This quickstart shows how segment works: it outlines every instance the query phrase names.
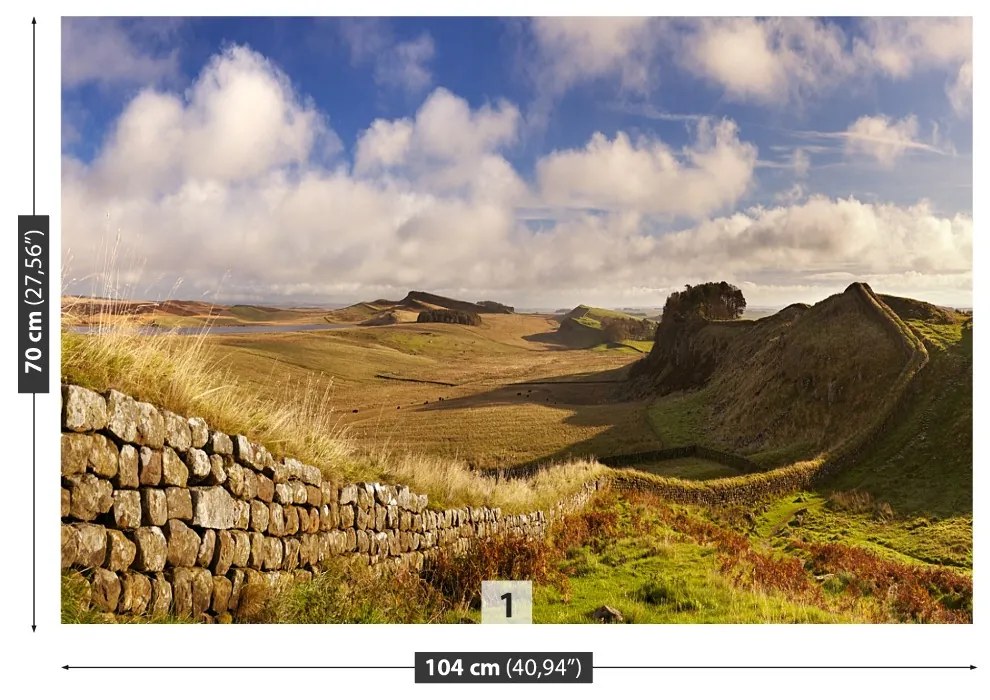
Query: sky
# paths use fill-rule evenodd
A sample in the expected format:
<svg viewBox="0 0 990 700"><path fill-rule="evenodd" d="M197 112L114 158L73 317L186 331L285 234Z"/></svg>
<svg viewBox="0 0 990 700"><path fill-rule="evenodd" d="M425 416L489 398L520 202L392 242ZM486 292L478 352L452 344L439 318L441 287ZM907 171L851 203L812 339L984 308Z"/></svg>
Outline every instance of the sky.
<svg viewBox="0 0 990 700"><path fill-rule="evenodd" d="M492 299L526 308L661 306L668 293L689 284L722 279L741 287L751 307L813 302L863 280L876 290L954 306L972 305L972 30L969 18L824 19L792 18L219 18L64 18L62 29L62 209L64 292L281 304L336 304L429 291L469 300Z"/></svg>

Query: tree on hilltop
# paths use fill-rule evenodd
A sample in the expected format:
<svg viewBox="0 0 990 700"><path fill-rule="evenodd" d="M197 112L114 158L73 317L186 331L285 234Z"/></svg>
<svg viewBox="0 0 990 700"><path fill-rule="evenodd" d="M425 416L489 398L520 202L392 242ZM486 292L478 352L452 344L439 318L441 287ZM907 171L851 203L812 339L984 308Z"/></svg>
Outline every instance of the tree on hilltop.
<svg viewBox="0 0 990 700"><path fill-rule="evenodd" d="M708 320L737 320L743 313L746 307L746 301L742 292L739 288L724 281L720 282L708 282L697 285L685 285L685 290L673 293L667 298L663 311L662 320L682 320L694 316L702 317Z"/></svg>

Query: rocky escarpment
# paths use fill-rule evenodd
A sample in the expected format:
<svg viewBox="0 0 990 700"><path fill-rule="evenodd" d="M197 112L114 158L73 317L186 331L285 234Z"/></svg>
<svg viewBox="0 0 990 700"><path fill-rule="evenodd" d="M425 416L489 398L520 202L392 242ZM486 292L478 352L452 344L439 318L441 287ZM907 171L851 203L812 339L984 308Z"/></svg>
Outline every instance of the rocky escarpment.
<svg viewBox="0 0 990 700"><path fill-rule="evenodd" d="M586 490L546 511L510 515L492 507L429 508L428 498L404 486L373 483L342 484L326 478L320 469L288 457L277 460L268 450L242 435L230 435L211 428L202 418L180 416L113 390L103 394L72 385L63 387L61 482L61 566L86 580L90 605L107 612L136 615L168 613L200 619L230 619L247 584L271 590L291 582L308 580L338 557L360 558L375 566L419 566L442 547L464 552L474 540L499 533L543 537L549 522L566 510L580 507L603 482L589 484Z"/></svg>

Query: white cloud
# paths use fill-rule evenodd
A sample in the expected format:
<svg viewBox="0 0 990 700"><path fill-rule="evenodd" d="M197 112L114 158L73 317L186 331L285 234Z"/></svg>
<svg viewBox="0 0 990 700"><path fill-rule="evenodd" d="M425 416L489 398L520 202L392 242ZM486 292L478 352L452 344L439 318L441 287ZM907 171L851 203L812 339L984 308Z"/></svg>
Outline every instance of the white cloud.
<svg viewBox="0 0 990 700"><path fill-rule="evenodd" d="M886 115L861 116L842 133L847 153L866 155L886 167L891 167L906 151L923 151L941 153L935 147L917 140L919 130L917 118L912 114L896 122Z"/></svg>
<svg viewBox="0 0 990 700"><path fill-rule="evenodd" d="M661 141L644 138L634 142L622 131L612 140L597 132L583 149L556 151L538 160L536 171L541 195L545 201L560 206L611 209L629 209L644 213L687 216L703 216L736 202L750 185L756 160L756 148L751 144L739 141L736 125L728 120L717 121L703 119L697 122L696 142L679 155Z"/></svg>
<svg viewBox="0 0 990 700"><path fill-rule="evenodd" d="M380 86L400 88L410 93L420 93L434 83L430 65L435 53L435 46L432 37L426 32L410 40L402 41L396 40L387 24L382 20L374 18L341 19L337 24L340 34L348 48L354 65L372 65L374 81Z"/></svg>
<svg viewBox="0 0 990 700"><path fill-rule="evenodd" d="M155 42L141 40L141 32L114 18L67 18L62 20L62 87L70 88L89 83L95 83L103 86L148 84L174 78L178 72L178 53L176 49L156 50L149 47Z"/></svg>
<svg viewBox="0 0 990 700"><path fill-rule="evenodd" d="M684 24L688 31L680 39L679 61L690 71L720 86L730 98L741 101L750 100L765 103L781 103L824 91L847 77L852 67L849 57L844 51L844 35L838 26L807 18L776 18L770 19L732 18L728 19L700 19Z"/></svg>
<svg viewBox="0 0 990 700"><path fill-rule="evenodd" d="M596 136L582 149L548 155L537 168L537 184L530 188L501 153L517 139L519 111L508 102L474 107L446 90L435 90L412 118L372 123L360 138L353 167L326 165L318 146L330 136L325 118L293 91L284 75L260 55L236 46L211 61L186 95L146 89L132 99L91 165L64 158L62 216L68 292L98 292L105 222L148 261L134 296L176 295L188 298L219 289L225 299L328 301L393 296L413 286L464 297L557 305L584 302L660 303L671 288L711 278L745 281L766 304L775 290L805 288L819 297L836 290L837 281L813 276L841 271L856 278L931 291L931 300L965 304L972 280L972 218L939 216L925 203L904 207L796 194L787 204L705 219L705 215L736 202L751 181L756 149L739 139L733 123L700 120L694 144L679 153L657 140ZM662 222L673 213L701 218L688 228L666 233ZM547 213L543 221L522 220L521 206ZM554 207L591 206L554 215Z"/></svg>
<svg viewBox="0 0 990 700"><path fill-rule="evenodd" d="M617 75L621 88L639 92L645 92L655 77L650 75L649 59L656 47L652 30L657 25L648 18L625 17L621 18L542 17L533 19L530 25L537 47L536 69L538 85L542 89L560 93L581 82Z"/></svg>
<svg viewBox="0 0 990 700"><path fill-rule="evenodd" d="M518 108L503 100L472 110L467 101L439 87L425 101L413 119L377 120L359 136L356 150L354 170L358 176L400 178L409 186L432 192L467 191L477 198L515 200L523 195L525 186L499 150L514 143L518 135L520 117Z"/></svg>
<svg viewBox="0 0 990 700"><path fill-rule="evenodd" d="M89 180L108 194L163 192L194 182L208 181L233 182L249 180L281 167L307 162L320 142L331 149L337 140L315 108L296 97L287 76L259 54L244 47L233 46L213 58L184 96L146 88L125 107L104 149L93 162Z"/></svg>
<svg viewBox="0 0 990 700"><path fill-rule="evenodd" d="M971 61L965 61L960 67L954 79L947 85L946 92L954 112L959 116L964 116L970 113L972 106L973 76L972 72L973 68Z"/></svg>
<svg viewBox="0 0 990 700"><path fill-rule="evenodd" d="M870 66L895 79L907 79L920 70L939 68L955 70L962 64L972 60L972 20L966 17L948 18L915 17L911 18L889 18L871 18L861 21L864 36L854 40L854 51L862 64Z"/></svg>

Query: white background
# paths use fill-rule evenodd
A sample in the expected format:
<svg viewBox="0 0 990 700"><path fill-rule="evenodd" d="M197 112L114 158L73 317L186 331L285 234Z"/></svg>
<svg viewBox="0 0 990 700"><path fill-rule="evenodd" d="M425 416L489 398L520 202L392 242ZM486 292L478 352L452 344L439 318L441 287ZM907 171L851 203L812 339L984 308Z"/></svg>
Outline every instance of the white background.
<svg viewBox="0 0 990 700"><path fill-rule="evenodd" d="M717 698L974 697L989 670L983 590L985 477L986 431L975 430L976 623L968 626L655 625L651 626L147 626L143 625L63 626L59 624L58 437L58 342L51 342L52 394L38 397L37 480L37 632L31 632L31 397L16 395L15 366L16 338L7 326L0 362L3 508L0 583L3 691L7 697L37 696L174 698L189 694L241 697L289 695L320 699L354 691L366 699L402 693L404 697L530 697L601 697L602 692L639 690L657 696ZM182 0L168 3L81 2L21 3L7 5L0 33L3 72L1 228L9 242L0 246L0 303L5 320L16 318L14 241L17 215L31 212L31 17L38 17L37 82L37 211L52 214L52 279L60 279L60 15L147 14L188 15L227 14L227 3ZM414 651L594 651L596 665L977 665L978 670L821 670L811 671L709 670L705 671L599 670L592 686L414 686L412 670L199 670L62 670L62 665L411 665ZM919 14L976 15L974 124L982 123L981 46L988 36L976 2L882 4L877 2L745 3L698 2L670 5L613 1L608 3L567 3L568 14L650 14L665 10L709 14L790 14L796 9L807 15ZM323 2L237 2L236 11L243 15L393 14L464 14L464 8L453 2ZM485 15L559 14L553 2L471 3L472 11ZM974 220L983 232L983 137L978 129L975 136ZM987 270L981 233L976 236L974 308L981 310L987 287L978 272ZM975 423L986 425L985 365L975 367ZM52 291L53 328L58 329L58 287ZM982 324L976 326L977 348L984 348Z"/></svg>

